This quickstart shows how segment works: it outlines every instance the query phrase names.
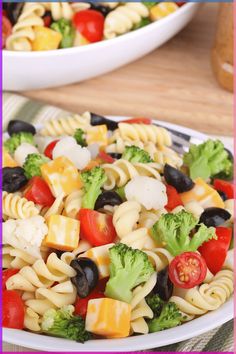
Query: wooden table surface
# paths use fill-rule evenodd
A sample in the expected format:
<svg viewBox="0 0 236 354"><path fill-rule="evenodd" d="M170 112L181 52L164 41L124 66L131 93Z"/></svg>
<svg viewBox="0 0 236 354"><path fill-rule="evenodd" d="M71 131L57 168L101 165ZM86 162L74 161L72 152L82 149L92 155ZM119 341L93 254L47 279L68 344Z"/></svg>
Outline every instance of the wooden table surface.
<svg viewBox="0 0 236 354"><path fill-rule="evenodd" d="M232 135L233 119L233 95L219 87L211 71L210 58L210 53L214 37L218 6L216 3L208 3L203 6L196 17L181 33L157 50L137 61L106 75L80 83L62 87L29 92L25 92L24 95L53 104L74 112L81 112L88 110L102 114L136 116L147 116L187 126L206 133L226 135Z"/></svg>

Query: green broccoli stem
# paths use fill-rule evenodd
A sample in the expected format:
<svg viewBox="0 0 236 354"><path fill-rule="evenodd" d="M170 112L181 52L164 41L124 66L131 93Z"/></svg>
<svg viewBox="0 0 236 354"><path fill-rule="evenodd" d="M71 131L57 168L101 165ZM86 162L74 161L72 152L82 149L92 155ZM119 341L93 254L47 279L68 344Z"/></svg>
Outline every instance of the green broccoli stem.
<svg viewBox="0 0 236 354"><path fill-rule="evenodd" d="M89 209L94 209L94 206L96 201L98 197L101 193L100 184L98 187L95 183L93 186L92 184L89 190L89 194L88 192L86 195L87 196L82 199L82 208Z"/></svg>
<svg viewBox="0 0 236 354"><path fill-rule="evenodd" d="M118 274L116 274L115 278L110 279L106 286L105 293L106 296L115 299L125 302L130 303L132 299L132 292L131 290L134 286L134 282L130 280L131 276L132 275L128 272L124 270L120 270Z"/></svg>

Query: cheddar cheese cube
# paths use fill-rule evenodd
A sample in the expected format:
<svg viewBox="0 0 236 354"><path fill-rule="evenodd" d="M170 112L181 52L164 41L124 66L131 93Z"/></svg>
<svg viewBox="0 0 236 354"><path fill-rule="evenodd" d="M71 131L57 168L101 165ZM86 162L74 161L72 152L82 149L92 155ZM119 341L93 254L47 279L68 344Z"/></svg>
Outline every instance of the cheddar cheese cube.
<svg viewBox="0 0 236 354"><path fill-rule="evenodd" d="M180 195L184 205L189 203L192 202L198 202L200 206L202 206L204 209L210 207L217 207L224 208L224 203L222 199L216 190L206 183L203 179L199 178L197 178L194 182L195 182L195 184L194 188L187 192L181 193Z"/></svg>
<svg viewBox="0 0 236 354"><path fill-rule="evenodd" d="M100 279L108 277L110 273L109 270L110 261L109 254L109 248L111 248L114 244L112 243L110 244L109 244L97 247L94 247L90 249L81 255L82 257L86 257L91 259L94 261L98 268L99 273L99 277Z"/></svg>
<svg viewBox="0 0 236 354"><path fill-rule="evenodd" d="M177 6L175 2L159 2L161 3L157 4L150 9L150 19L153 21L155 21L167 16L172 13L176 11L179 7Z"/></svg>
<svg viewBox="0 0 236 354"><path fill-rule="evenodd" d="M3 146L3 152L2 150L3 156L2 155L3 161L3 167L16 167L18 166L16 162L6 150Z"/></svg>
<svg viewBox="0 0 236 354"><path fill-rule="evenodd" d="M35 37L33 41L31 42L33 51L43 51L59 49L58 48L62 39L62 35L58 32L51 29L47 27L39 26L35 26L34 29L34 33Z"/></svg>
<svg viewBox="0 0 236 354"><path fill-rule="evenodd" d="M75 249L78 245L79 241L80 223L79 221L71 218L60 215L52 215L47 219L48 229L48 233L44 241L44 245L54 248L58 250L67 251L71 251Z"/></svg>
<svg viewBox="0 0 236 354"><path fill-rule="evenodd" d="M88 145L93 144L91 143L96 143L100 146L105 146L109 143L108 142L107 125L99 125L98 126L94 126L90 128L89 129L86 136L86 140Z"/></svg>
<svg viewBox="0 0 236 354"><path fill-rule="evenodd" d="M108 298L102 298L100 299L93 299L88 302L88 304L85 327L87 331L95 334L100 335L111 338L121 338L129 336L130 331L131 309L131 305L120 301Z"/></svg>
<svg viewBox="0 0 236 354"><path fill-rule="evenodd" d="M78 190L82 187L82 183L79 172L71 161L65 157L61 156L41 166L41 170L42 176L49 186L53 195L57 197L62 194L66 196L73 192Z"/></svg>

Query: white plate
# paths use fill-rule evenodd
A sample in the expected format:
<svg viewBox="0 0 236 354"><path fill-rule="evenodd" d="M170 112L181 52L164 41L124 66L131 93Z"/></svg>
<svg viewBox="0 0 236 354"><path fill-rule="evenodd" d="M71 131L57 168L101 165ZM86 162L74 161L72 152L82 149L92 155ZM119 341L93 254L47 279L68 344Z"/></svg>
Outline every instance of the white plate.
<svg viewBox="0 0 236 354"><path fill-rule="evenodd" d="M33 349L47 351L65 351L70 352L77 351L124 351L145 350L175 343L200 335L217 327L225 323L233 318L233 295L228 301L217 310L213 311L180 326L160 332L145 335L141 335L130 337L123 339L112 339L92 340L88 341L83 344L68 340L36 334L24 331L12 329L3 328L3 341L9 343L22 346ZM179 133L186 135L186 145L189 136L189 141L197 143L208 139L207 135L182 126L155 120L153 123L163 126ZM108 117L117 121L127 119L127 117ZM179 142L178 138L173 134L173 141ZM224 146L227 148L232 151L229 146Z"/></svg>
<svg viewBox="0 0 236 354"><path fill-rule="evenodd" d="M77 82L89 79L113 70L137 59L147 54L167 41L182 29L193 17L200 5L197 3L190 3L184 5L174 13L161 20L140 29L110 40L100 42L85 46L58 50L35 52L18 52L3 50L3 90L9 90L18 91L60 86Z"/></svg>

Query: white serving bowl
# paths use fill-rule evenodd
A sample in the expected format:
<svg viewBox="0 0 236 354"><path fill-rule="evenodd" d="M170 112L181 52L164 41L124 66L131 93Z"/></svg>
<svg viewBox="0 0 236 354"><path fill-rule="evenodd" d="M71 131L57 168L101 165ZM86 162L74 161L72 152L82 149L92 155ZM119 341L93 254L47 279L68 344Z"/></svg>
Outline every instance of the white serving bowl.
<svg viewBox="0 0 236 354"><path fill-rule="evenodd" d="M201 4L197 3L190 3L184 5L175 12L164 18L145 27L107 41L103 41L85 46L71 48L58 50L35 52L18 52L3 50L3 90L9 90L18 91L38 89L60 86L82 81L106 73L133 61L147 54L167 41L187 25L187 24L193 17Z"/></svg>
<svg viewBox="0 0 236 354"><path fill-rule="evenodd" d="M225 323L233 318L234 314L234 300L232 295L229 300L216 310L210 312L180 326L159 332L119 339L96 339L87 341L83 344L68 340L36 334L20 330L3 328L3 334L2 341L42 351L55 352L89 352L112 351L117 352L141 350L146 350L180 342L205 333ZM172 141L182 145L187 152L189 143L193 143L198 144L208 139L208 136L194 130L178 125L155 120L153 123L164 127L172 131ZM232 267L233 261L233 250L231 250L228 256L228 262ZM119 117L109 116L108 118L118 121L126 119L129 117ZM232 153L232 148L226 144L225 145ZM42 127L38 126L35 128L39 129Z"/></svg>

